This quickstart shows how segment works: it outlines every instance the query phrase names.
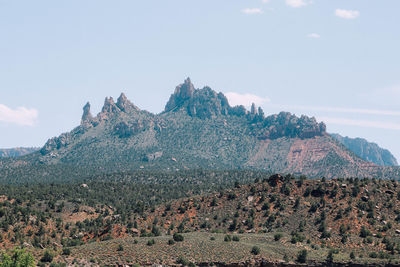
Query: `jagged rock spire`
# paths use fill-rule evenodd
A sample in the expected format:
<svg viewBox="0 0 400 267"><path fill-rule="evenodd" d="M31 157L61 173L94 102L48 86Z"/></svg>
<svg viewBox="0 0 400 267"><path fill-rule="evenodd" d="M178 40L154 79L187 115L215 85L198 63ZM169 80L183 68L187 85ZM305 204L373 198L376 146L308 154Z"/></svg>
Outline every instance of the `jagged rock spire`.
<svg viewBox="0 0 400 267"><path fill-rule="evenodd" d="M112 97L106 97L105 100L104 105L102 109L102 113L112 113L120 110L116 105Z"/></svg>
<svg viewBox="0 0 400 267"><path fill-rule="evenodd" d="M252 115L256 115L257 114L257 110L255 104L256 103L252 103L251 108L251 113Z"/></svg>
<svg viewBox="0 0 400 267"><path fill-rule="evenodd" d="M258 109L258 114L261 119L264 119L265 117L265 115L263 110L260 106Z"/></svg>
<svg viewBox="0 0 400 267"><path fill-rule="evenodd" d="M124 93L121 93L121 94L117 100L117 101L116 105L123 111L127 112L128 111L135 110L139 110L139 108L135 106L132 102L129 101Z"/></svg>
<svg viewBox="0 0 400 267"><path fill-rule="evenodd" d="M91 107L89 102L87 102L83 108L83 113L81 121L81 124L83 124L88 122L92 120L93 118L92 113L91 115L90 107Z"/></svg>
<svg viewBox="0 0 400 267"><path fill-rule="evenodd" d="M189 77L183 82L185 83L178 85L175 89L174 94L172 94L167 104L166 103L165 111L169 111L174 109L179 106L184 102L189 99L192 98L195 90L194 86L191 81Z"/></svg>
<svg viewBox="0 0 400 267"><path fill-rule="evenodd" d="M174 94L183 99L191 98L193 95L195 89L189 77L184 81L184 83L176 87Z"/></svg>

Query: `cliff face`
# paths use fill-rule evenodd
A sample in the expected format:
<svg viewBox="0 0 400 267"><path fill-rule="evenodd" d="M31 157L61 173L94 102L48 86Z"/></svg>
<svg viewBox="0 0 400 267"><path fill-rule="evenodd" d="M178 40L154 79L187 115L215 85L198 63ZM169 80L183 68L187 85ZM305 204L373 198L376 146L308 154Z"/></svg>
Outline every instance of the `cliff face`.
<svg viewBox="0 0 400 267"><path fill-rule="evenodd" d="M363 159L381 166L398 166L398 163L396 159L389 150L379 147L376 143L368 142L367 140L360 138L354 138L344 137L338 134L331 134L333 137L358 156Z"/></svg>

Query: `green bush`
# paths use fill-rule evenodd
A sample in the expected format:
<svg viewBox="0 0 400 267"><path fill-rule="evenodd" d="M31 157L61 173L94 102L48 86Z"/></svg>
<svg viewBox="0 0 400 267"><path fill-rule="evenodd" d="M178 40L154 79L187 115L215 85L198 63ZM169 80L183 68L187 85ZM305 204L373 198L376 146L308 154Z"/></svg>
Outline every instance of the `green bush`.
<svg viewBox="0 0 400 267"><path fill-rule="evenodd" d="M184 237L183 235L178 233L174 233L173 238L173 240L177 242L181 242L184 241Z"/></svg>
<svg viewBox="0 0 400 267"><path fill-rule="evenodd" d="M153 239L149 240L148 239L147 245L150 246L151 246L155 244L155 240Z"/></svg>
<svg viewBox="0 0 400 267"><path fill-rule="evenodd" d="M233 236L232 239L233 241L238 242L240 241L240 238L237 236Z"/></svg>
<svg viewBox="0 0 400 267"><path fill-rule="evenodd" d="M280 233L278 233L274 235L274 239L275 241L279 241L282 237L283 235Z"/></svg>
<svg viewBox="0 0 400 267"><path fill-rule="evenodd" d="M14 249L11 256L7 254L3 254L1 258L0 265L2 267L11 267L15 266L22 267L32 267L36 266L35 263L34 257L29 253L22 249Z"/></svg>
<svg viewBox="0 0 400 267"><path fill-rule="evenodd" d="M54 257L52 253L50 251L46 250L43 256L40 261L45 262L50 262L48 263L52 262L52 261Z"/></svg>
<svg viewBox="0 0 400 267"><path fill-rule="evenodd" d="M62 254L67 256L71 254L71 252L70 248L63 248Z"/></svg>
<svg viewBox="0 0 400 267"><path fill-rule="evenodd" d="M307 260L307 254L308 254L307 250L304 249L300 251L299 252L297 256L297 262L301 263L305 263Z"/></svg>
<svg viewBox="0 0 400 267"><path fill-rule="evenodd" d="M232 239L230 235L226 235L224 238L225 243L226 242L228 242L232 241Z"/></svg>
<svg viewBox="0 0 400 267"><path fill-rule="evenodd" d="M179 256L176 262L179 264L184 265L182 266L186 266L189 265L189 261L184 258L183 256Z"/></svg>
<svg viewBox="0 0 400 267"><path fill-rule="evenodd" d="M253 255L257 255L260 254L260 248L256 246L253 246L251 250L251 252Z"/></svg>

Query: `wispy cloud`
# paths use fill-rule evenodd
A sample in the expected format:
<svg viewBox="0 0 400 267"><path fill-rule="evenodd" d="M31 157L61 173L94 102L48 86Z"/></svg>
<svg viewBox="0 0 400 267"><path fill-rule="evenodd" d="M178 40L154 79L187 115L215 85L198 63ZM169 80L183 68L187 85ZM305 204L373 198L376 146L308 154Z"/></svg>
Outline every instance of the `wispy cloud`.
<svg viewBox="0 0 400 267"><path fill-rule="evenodd" d="M343 125L354 126L370 128L386 129L393 130L400 130L400 125L399 123L387 122L380 121L362 120L357 120L345 118L335 117L318 117L318 119L323 121L329 124Z"/></svg>
<svg viewBox="0 0 400 267"><path fill-rule="evenodd" d="M335 15L342 18L347 19L354 19L360 16L360 12L357 10L352 10L340 9L336 9L335 11Z"/></svg>
<svg viewBox="0 0 400 267"><path fill-rule="evenodd" d="M286 5L291 6L289 7L297 8L305 6L311 3L309 2L307 2L303 0L286 0Z"/></svg>
<svg viewBox="0 0 400 267"><path fill-rule="evenodd" d="M319 39L321 36L319 34L315 33L311 33L307 35L307 37L315 39Z"/></svg>
<svg viewBox="0 0 400 267"><path fill-rule="evenodd" d="M243 13L248 15L261 14L263 13L262 9L258 8L246 8L242 10L242 14Z"/></svg>
<svg viewBox="0 0 400 267"><path fill-rule="evenodd" d="M269 102L271 100L270 99L266 97L262 97L252 94L241 94L233 92L227 92L229 93L225 93L225 95L228 99L229 102L231 106L242 105L248 107L250 107L252 103L256 104L258 106Z"/></svg>
<svg viewBox="0 0 400 267"><path fill-rule="evenodd" d="M0 122L2 122L19 125L24 126L33 126L35 123L38 117L38 111L35 109L31 109L24 107L19 107L15 109L12 109L6 106L7 105L0 104Z"/></svg>
<svg viewBox="0 0 400 267"><path fill-rule="evenodd" d="M271 1L269 0L262 0L262 3L269 3Z"/></svg>

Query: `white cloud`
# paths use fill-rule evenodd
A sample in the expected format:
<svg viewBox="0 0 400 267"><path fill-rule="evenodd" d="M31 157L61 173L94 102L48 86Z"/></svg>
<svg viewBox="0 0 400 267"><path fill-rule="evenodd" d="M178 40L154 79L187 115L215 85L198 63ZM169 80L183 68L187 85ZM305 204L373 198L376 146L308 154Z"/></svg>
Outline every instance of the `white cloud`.
<svg viewBox="0 0 400 267"><path fill-rule="evenodd" d="M270 99L266 97L262 97L252 94L241 94L233 92L229 92L224 95L228 98L228 100L231 106L242 105L246 107L250 107L252 103L256 104L258 106L269 102L271 100Z"/></svg>
<svg viewBox="0 0 400 267"><path fill-rule="evenodd" d="M350 119L337 117L319 117L318 119L323 121L329 124L345 125L352 126L356 126L370 128L386 129L393 130L400 130L400 124L398 123L386 122L381 121L359 120Z"/></svg>
<svg viewBox="0 0 400 267"><path fill-rule="evenodd" d="M309 3L303 0L286 0L286 5L291 6L289 7L297 8L308 5Z"/></svg>
<svg viewBox="0 0 400 267"><path fill-rule="evenodd" d="M24 107L19 107L15 109L12 109L2 104L0 104L0 122L15 124L23 126L33 126L35 123L38 117L38 111L35 109L31 109Z"/></svg>
<svg viewBox="0 0 400 267"><path fill-rule="evenodd" d="M309 38L313 38L316 39L320 38L320 35L316 33L311 33L307 35Z"/></svg>
<svg viewBox="0 0 400 267"><path fill-rule="evenodd" d="M242 10L242 13L249 15L257 14L261 14L263 13L262 9L258 8L246 8Z"/></svg>
<svg viewBox="0 0 400 267"><path fill-rule="evenodd" d="M335 11L335 15L342 18L347 19L354 19L360 16L360 12L356 10L350 10L340 9L336 9Z"/></svg>

